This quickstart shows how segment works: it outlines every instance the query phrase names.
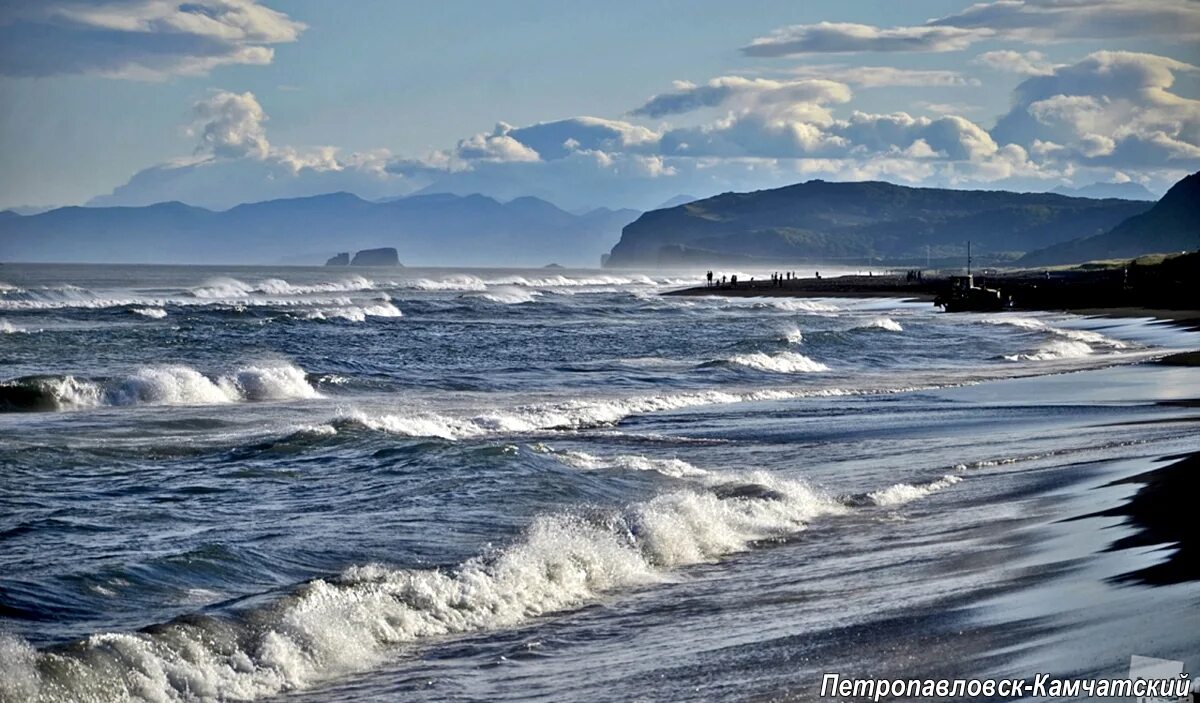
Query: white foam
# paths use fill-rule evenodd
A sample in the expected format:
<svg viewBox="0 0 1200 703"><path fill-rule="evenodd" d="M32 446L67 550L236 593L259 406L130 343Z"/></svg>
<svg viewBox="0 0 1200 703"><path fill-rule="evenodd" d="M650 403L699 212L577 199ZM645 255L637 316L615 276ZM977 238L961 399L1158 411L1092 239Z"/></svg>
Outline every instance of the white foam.
<svg viewBox="0 0 1200 703"><path fill-rule="evenodd" d="M781 333L781 339L789 344L798 345L803 342L803 335L801 330L797 326L793 325L784 329Z"/></svg>
<svg viewBox="0 0 1200 703"><path fill-rule="evenodd" d="M901 483L893 485L885 489L867 494L868 498L878 506L892 506L904 504L923 497L953 485L961 481L961 477L952 474L948 474L930 483L916 485Z"/></svg>
<svg viewBox="0 0 1200 703"><path fill-rule="evenodd" d="M1128 347L1127 343L1111 338L1099 333L1087 330L1078 330L1053 326L1039 319L1002 316L1004 317L985 318L984 322L988 324L1013 326L1024 329L1042 331L1073 341L1080 342L1091 345L1098 345L1116 349L1124 349Z"/></svg>
<svg viewBox="0 0 1200 703"><path fill-rule="evenodd" d="M385 302L373 305L351 306L306 311L303 315L304 319L319 320L342 319L354 322L363 322L369 317L397 318L403 316L403 312L390 302Z"/></svg>
<svg viewBox="0 0 1200 703"><path fill-rule="evenodd" d="M481 291L486 289L486 283L477 277L469 275L456 275L438 279L419 279L403 281L398 284L399 287L428 291Z"/></svg>
<svg viewBox="0 0 1200 703"><path fill-rule="evenodd" d="M874 320L864 327L881 329L886 331L895 332L903 332L903 327L893 319L885 317L881 317Z"/></svg>
<svg viewBox="0 0 1200 703"><path fill-rule="evenodd" d="M335 578L314 580L282 600L255 613L250 623L199 618L163 625L150 632L96 634L64 652L39 652L11 636L0 641L0 690L6 698L83 699L219 700L265 698L375 666L404 643L522 625L530 619L580 607L608 592L667 579L674 568L714 560L770 539L800 532L815 518L845 511L841 505L812 491L803 483L759 473L746 477L770 492L770 497L721 497L709 490L675 491L591 518L569 513L536 517L520 538L498 552L472 559L451 570L397 569L375 564L351 567Z"/></svg>
<svg viewBox="0 0 1200 703"><path fill-rule="evenodd" d="M728 362L761 371L786 374L819 372L828 371L829 367L806 356L795 352L780 352L772 355L761 352L751 353L731 356Z"/></svg>
<svg viewBox="0 0 1200 703"><path fill-rule="evenodd" d="M1094 349L1085 342L1070 340L1054 340L1039 346L1034 352L1011 355L1005 355L1005 359L1012 361L1042 361L1085 357L1094 353Z"/></svg>
<svg viewBox="0 0 1200 703"><path fill-rule="evenodd" d="M544 445L534 445L534 450L554 455L557 460L571 467L587 471L608 470L650 471L674 478L692 477L709 475L709 472L677 458L664 459L652 458L639 455L620 455L609 457L603 457L580 451L555 450Z"/></svg>
<svg viewBox="0 0 1200 703"><path fill-rule="evenodd" d="M0 319L0 334L10 334L23 333L27 332L26 328L19 327L4 319Z"/></svg>
<svg viewBox="0 0 1200 703"><path fill-rule="evenodd" d="M253 291L253 287L246 283L237 279L226 277L219 277L206 281L203 285L192 288L190 292L196 298L221 299L243 298L250 295Z"/></svg>
<svg viewBox="0 0 1200 703"><path fill-rule="evenodd" d="M474 297L505 305L511 305L529 303L534 301L536 296L541 294L537 291L530 291L511 286L501 286L490 289L486 292L472 293L468 297Z"/></svg>
<svg viewBox="0 0 1200 703"><path fill-rule="evenodd" d="M838 312L839 308L829 304L812 300L792 298L750 298L750 307L759 308L771 308L791 312L830 313ZM738 299L727 299L727 305L731 301L741 301Z"/></svg>
<svg viewBox="0 0 1200 703"><path fill-rule="evenodd" d="M830 397L848 395L853 392L841 389L821 389L805 391L768 390L740 393L714 391L590 400L574 400L518 406L513 408L493 410L471 416L455 417L424 411L370 413L358 409L340 417L341 421L355 423L374 430L415 437L435 437L452 440L492 435L530 432L542 430L570 430L613 425L630 416L709 405L793 399L804 397Z"/></svg>
<svg viewBox="0 0 1200 703"><path fill-rule="evenodd" d="M74 409L104 406L153 405L202 405L257 401L316 398L321 396L307 381L304 370L286 363L270 363L243 367L229 374L211 378L186 365L163 365L144 367L127 376L103 382L67 376L39 379L37 383L59 409Z"/></svg>
<svg viewBox="0 0 1200 703"><path fill-rule="evenodd" d="M149 307L145 308L134 308L130 311L135 314L152 319L162 319L167 316L167 312L163 309L159 307Z"/></svg>

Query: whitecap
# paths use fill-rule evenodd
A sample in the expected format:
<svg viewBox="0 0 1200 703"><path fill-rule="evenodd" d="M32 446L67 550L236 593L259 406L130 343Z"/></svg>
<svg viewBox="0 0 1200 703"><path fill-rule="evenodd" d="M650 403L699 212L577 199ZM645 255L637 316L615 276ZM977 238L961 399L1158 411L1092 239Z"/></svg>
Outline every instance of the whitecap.
<svg viewBox="0 0 1200 703"><path fill-rule="evenodd" d="M768 354L761 352L735 355L729 358L730 363L765 372L791 374L829 371L829 367L802 354L791 352L782 352L775 354Z"/></svg>
<svg viewBox="0 0 1200 703"><path fill-rule="evenodd" d="M1043 361L1086 357L1094 353L1094 349L1085 342L1072 340L1055 340L1039 346L1034 352L1009 355L1004 355L1005 359L1011 361Z"/></svg>
<svg viewBox="0 0 1200 703"><path fill-rule="evenodd" d="M893 332L903 332L903 327L893 319L885 317L881 317L876 319L864 326L867 328L873 328Z"/></svg>
<svg viewBox="0 0 1200 703"><path fill-rule="evenodd" d="M904 504L923 497L953 485L961 481L961 477L951 474L947 474L937 480L928 483L915 485L903 483L895 484L887 488L867 494L868 498L875 504L881 506L892 506Z"/></svg>

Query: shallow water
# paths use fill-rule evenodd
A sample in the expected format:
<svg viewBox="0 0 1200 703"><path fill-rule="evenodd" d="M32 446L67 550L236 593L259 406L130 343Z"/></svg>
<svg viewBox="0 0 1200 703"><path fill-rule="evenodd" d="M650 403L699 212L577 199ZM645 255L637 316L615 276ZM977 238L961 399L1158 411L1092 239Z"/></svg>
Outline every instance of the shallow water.
<svg viewBox="0 0 1200 703"><path fill-rule="evenodd" d="M1194 371L1132 364L1196 345L1197 335L1141 321L1095 320L1055 314L944 315L927 305L890 300L661 298L660 291L690 283L679 274L543 270L215 269L176 267L4 266L0 274L0 603L0 692L15 699L75 700L257 698L683 700L805 697L829 666L974 674L1013 670L1032 642L1065 637L1019 596L1038 575L1039 540L1067 504L1045 496L1141 458L1197 449L1193 422L1112 423L1187 418L1190 411L1157 401L1198 397ZM1037 616L987 615L971 642L944 637L967 613L947 603L1003 596ZM895 648L920 627L930 631L924 647L900 657ZM948 668L936 655L951 644L979 654ZM1137 654L1171 656L1183 634ZM1099 586L1092 606L1101 610L1111 594Z"/></svg>

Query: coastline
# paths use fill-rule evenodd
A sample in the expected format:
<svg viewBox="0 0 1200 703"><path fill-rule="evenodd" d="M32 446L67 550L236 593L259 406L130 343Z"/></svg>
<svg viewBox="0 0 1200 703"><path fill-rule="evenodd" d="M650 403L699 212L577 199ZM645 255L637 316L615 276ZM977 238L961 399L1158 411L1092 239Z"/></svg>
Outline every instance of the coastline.
<svg viewBox="0 0 1200 703"><path fill-rule="evenodd" d="M771 297L794 298L896 298L909 302L932 302L946 284L944 278L932 278L922 281L907 281L899 276L867 276L855 275L823 279L799 279L787 280L776 286L770 280L741 282L736 286L700 286L666 291L661 295L684 297ZM1133 304L1121 305L1097 305L1084 307L1069 305L1019 305L1010 311L1024 311L1064 312L1089 317L1099 317L1119 319L1138 318L1153 318L1194 331L1200 331L1200 307L1169 308L1158 305L1146 306Z"/></svg>

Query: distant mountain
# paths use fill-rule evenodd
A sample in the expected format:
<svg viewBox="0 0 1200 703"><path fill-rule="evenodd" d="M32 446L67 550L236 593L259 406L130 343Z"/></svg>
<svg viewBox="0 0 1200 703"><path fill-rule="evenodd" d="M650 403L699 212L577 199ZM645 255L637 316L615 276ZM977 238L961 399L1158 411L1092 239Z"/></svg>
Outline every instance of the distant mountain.
<svg viewBox="0 0 1200 703"><path fill-rule="evenodd" d="M696 196L681 194L671 198L659 205L657 209L667 209L699 200Z"/></svg>
<svg viewBox="0 0 1200 703"><path fill-rule="evenodd" d="M505 204L481 195L428 194L374 203L345 192L326 195L243 204L221 213L176 202L140 207L67 207L32 216L6 215L0 218L0 260L42 262L274 263L283 260L320 264L336 252L392 246L407 265L540 265L548 260L593 267L618 238L621 227L637 217L636 211L602 209L578 216L536 198L520 198Z"/></svg>
<svg viewBox="0 0 1200 703"><path fill-rule="evenodd" d="M1078 262L1101 259L1131 258L1151 253L1168 253L1200 250L1200 171L1186 177L1172 187L1159 202L1145 212L1128 218L1106 233L1061 243L1029 253L1018 262L1024 265L1043 265Z"/></svg>
<svg viewBox="0 0 1200 703"><path fill-rule="evenodd" d="M608 266L635 266L779 260L793 261L860 262L870 259L896 263L925 261L927 256L944 261L964 256L968 239L980 261L1011 261L1028 251L1075 238L1099 234L1151 206L1146 202L1073 198L1054 194L914 188L882 182L834 183L816 180L782 188L746 193L728 193L671 208L647 212L626 227L607 261Z"/></svg>
<svg viewBox="0 0 1200 703"><path fill-rule="evenodd" d="M1071 197L1082 197L1096 199L1106 199L1113 198L1131 200L1156 201L1155 195L1141 184L1130 181L1122 183L1109 183L1099 182L1078 188L1072 188L1065 186L1054 187L1050 192Z"/></svg>

